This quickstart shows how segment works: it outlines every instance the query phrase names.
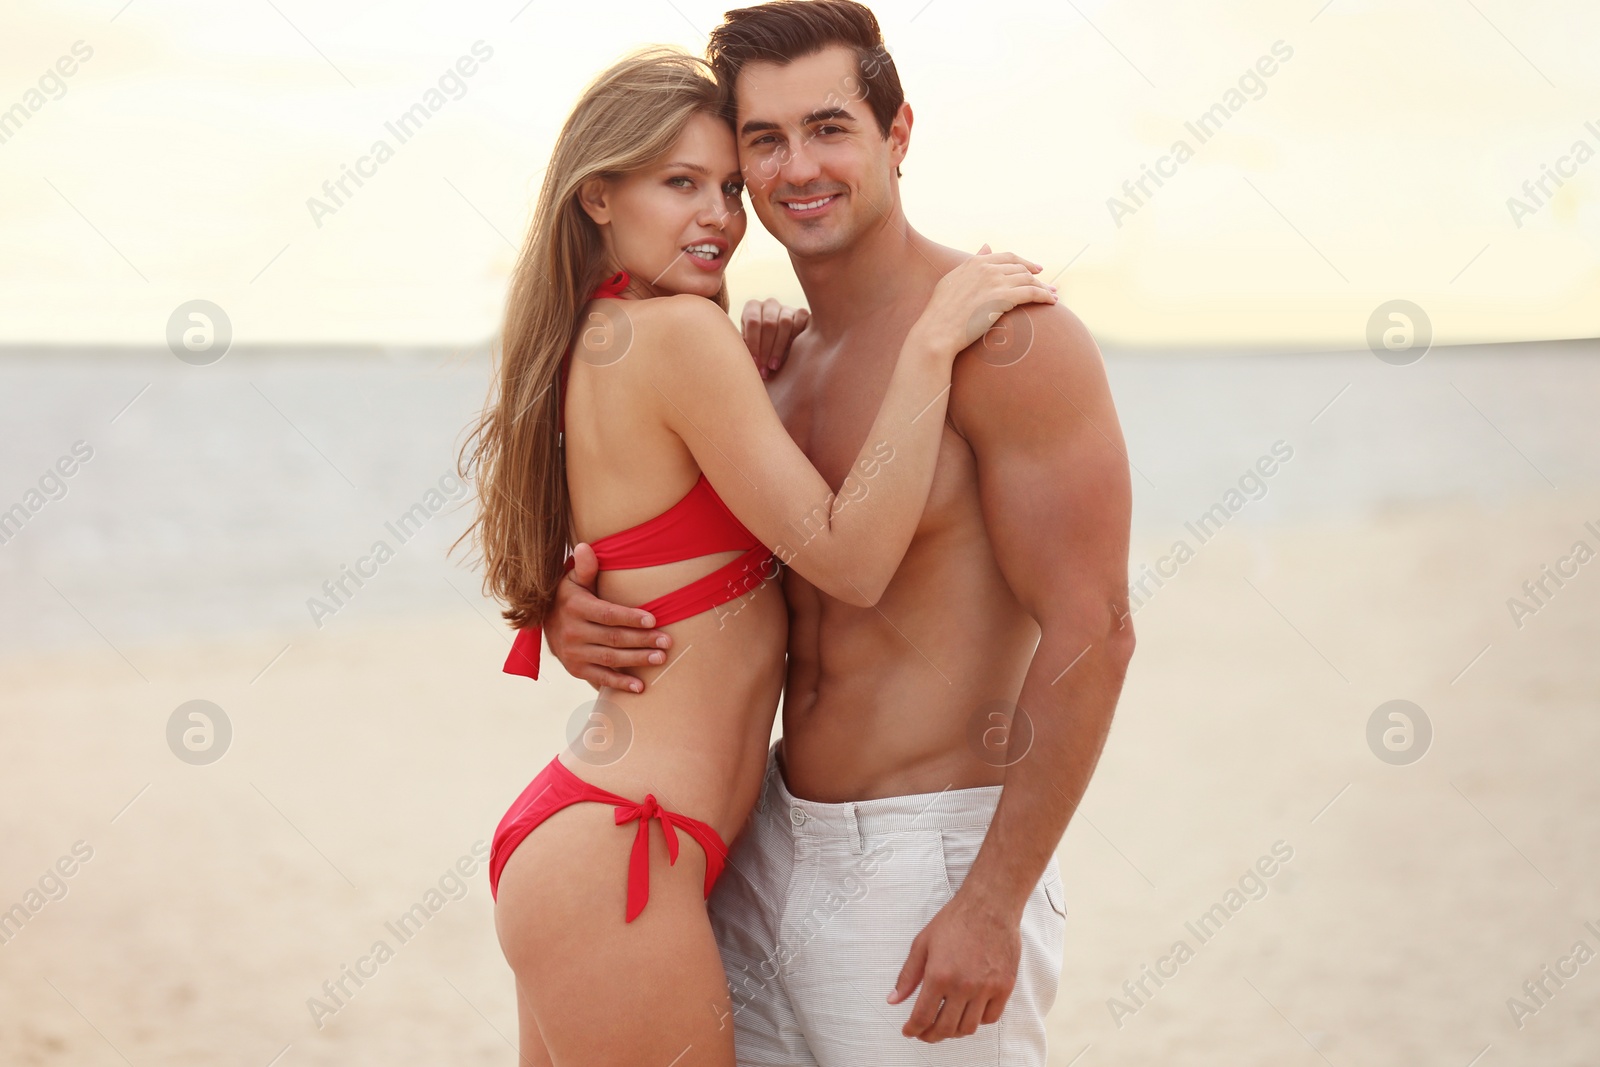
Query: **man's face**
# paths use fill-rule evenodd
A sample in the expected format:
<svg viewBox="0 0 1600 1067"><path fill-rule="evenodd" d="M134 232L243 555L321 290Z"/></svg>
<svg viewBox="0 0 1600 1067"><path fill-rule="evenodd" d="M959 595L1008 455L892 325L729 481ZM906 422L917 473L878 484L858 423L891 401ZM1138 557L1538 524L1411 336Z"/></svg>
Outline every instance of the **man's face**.
<svg viewBox="0 0 1600 1067"><path fill-rule="evenodd" d="M903 138L884 138L866 101L853 50L838 45L787 64L760 62L745 65L735 84L740 165L753 209L767 229L796 257L827 256L851 245L858 236L887 215L891 199L891 174L903 155Z"/></svg>

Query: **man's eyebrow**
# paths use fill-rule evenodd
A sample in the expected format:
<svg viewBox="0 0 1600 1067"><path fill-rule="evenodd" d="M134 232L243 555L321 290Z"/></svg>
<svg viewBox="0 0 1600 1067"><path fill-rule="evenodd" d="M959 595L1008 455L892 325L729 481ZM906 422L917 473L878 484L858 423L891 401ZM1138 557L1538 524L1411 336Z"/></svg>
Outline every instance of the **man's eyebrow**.
<svg viewBox="0 0 1600 1067"><path fill-rule="evenodd" d="M834 107L815 111L805 117L802 121L802 125L809 125L832 120L843 120L849 122L856 121L854 115L843 107Z"/></svg>
<svg viewBox="0 0 1600 1067"><path fill-rule="evenodd" d="M841 120L847 122L857 122L856 117L848 110L842 107L833 107L816 110L807 115L801 120L800 125L807 126L829 121ZM748 120L740 127L740 136L760 132L778 131L782 128L776 123L765 120Z"/></svg>

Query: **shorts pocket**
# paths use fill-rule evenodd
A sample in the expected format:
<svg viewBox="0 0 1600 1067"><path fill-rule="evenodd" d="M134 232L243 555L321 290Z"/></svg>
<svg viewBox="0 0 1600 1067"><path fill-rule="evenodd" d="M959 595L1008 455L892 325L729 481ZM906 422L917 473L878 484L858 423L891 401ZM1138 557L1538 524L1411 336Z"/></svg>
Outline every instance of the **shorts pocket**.
<svg viewBox="0 0 1600 1067"><path fill-rule="evenodd" d="M959 881L952 877L950 869L950 858L944 835L941 831L936 836L938 859L938 872L942 881L941 903L948 903L953 897Z"/></svg>
<svg viewBox="0 0 1600 1067"><path fill-rule="evenodd" d="M1064 920L1066 916L1066 908L1062 880L1057 861L1053 856L1042 880L1045 895L1051 907Z"/></svg>
<svg viewBox="0 0 1600 1067"><path fill-rule="evenodd" d="M963 885L973 865L986 835L987 827L960 827L942 829L937 832L945 884L950 899Z"/></svg>

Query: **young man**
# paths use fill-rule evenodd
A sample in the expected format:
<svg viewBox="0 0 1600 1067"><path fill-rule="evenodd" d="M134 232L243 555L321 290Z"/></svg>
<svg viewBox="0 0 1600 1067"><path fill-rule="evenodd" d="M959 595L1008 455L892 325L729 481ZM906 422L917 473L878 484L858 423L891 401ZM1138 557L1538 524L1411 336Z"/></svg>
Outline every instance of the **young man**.
<svg viewBox="0 0 1600 1067"><path fill-rule="evenodd" d="M1125 599L1131 486L1121 436L1098 349L1085 327L1065 306L1029 305L1005 315L987 337L958 357L935 482L917 533L894 580L876 607L851 607L784 573L791 628L781 739L772 748L763 796L709 904L732 991L740 1065L1045 1064L1044 1017L1054 1000L1062 964L1065 905L1055 850L1097 764L1134 645ZM941 277L967 256L917 234L901 211L898 168L907 155L913 118L871 12L848 0L784 0L731 12L712 35L708 54L733 96L741 163L754 212L789 251L811 312L768 391L789 432L832 484L841 485L868 429L904 337ZM569 672L598 685L629 688L665 633L640 628L643 613L592 597L593 554L581 547L573 581L564 582L544 636Z"/></svg>

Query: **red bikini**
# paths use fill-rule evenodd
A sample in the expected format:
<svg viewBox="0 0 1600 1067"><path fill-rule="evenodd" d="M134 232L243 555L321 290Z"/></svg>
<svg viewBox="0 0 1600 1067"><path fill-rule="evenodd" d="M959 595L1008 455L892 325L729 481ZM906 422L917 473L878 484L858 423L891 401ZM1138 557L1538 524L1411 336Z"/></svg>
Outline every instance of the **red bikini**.
<svg viewBox="0 0 1600 1067"><path fill-rule="evenodd" d="M554 758L523 791L502 819L493 838L489 867L492 899L496 900L499 877L514 848L547 818L572 804L590 801L614 804L616 825L639 820L630 856L625 921L631 923L647 904L649 889L649 828L651 819L659 819L669 852L669 864L675 864L680 850L676 830L680 828L700 844L707 858L703 895L708 898L725 864L728 847L713 827L699 820L662 808L652 793L637 803L586 782Z"/></svg>
<svg viewBox="0 0 1600 1067"><path fill-rule="evenodd" d="M744 595L771 577L776 557L734 516L702 473L685 496L663 513L634 526L591 542L601 570L633 569L690 559L716 552L741 550L742 555L704 576L641 606L661 626L685 619ZM682 829L702 845L707 858L704 893L708 897L724 866L727 846L709 824L662 808L651 793L637 803L585 782L555 758L541 771L506 812L494 835L489 866L491 893L496 898L501 870L518 844L550 815L572 804L589 801L614 804L616 824L639 820L630 860L626 922L632 922L648 900L649 869L648 831L651 818L660 820L672 863L676 862L679 847L675 829ZM503 671L538 679L542 633L537 625L519 629ZM621 270L600 284L591 299L616 297L624 291L630 278ZM564 432L564 397L570 350L561 361L560 425ZM575 562L569 554L565 566L570 570Z"/></svg>

